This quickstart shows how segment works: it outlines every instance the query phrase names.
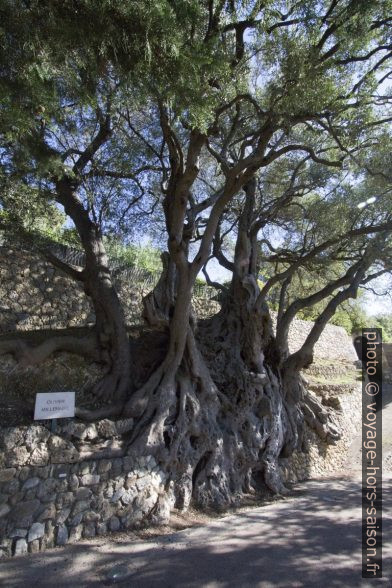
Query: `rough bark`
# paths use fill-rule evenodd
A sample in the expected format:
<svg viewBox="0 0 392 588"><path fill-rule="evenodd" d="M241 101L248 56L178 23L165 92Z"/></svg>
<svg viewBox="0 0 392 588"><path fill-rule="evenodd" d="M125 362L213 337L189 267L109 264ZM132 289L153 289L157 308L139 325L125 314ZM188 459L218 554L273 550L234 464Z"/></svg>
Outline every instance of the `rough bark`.
<svg viewBox="0 0 392 588"><path fill-rule="evenodd" d="M28 366L37 365L43 362L55 352L65 351L81 355L91 360L98 361L100 357L97 341L95 333L84 337L80 337L69 335L62 335L58 334L48 338L41 343L34 345L28 339L24 339L22 332L19 338L5 339L0 342L0 355L10 354L14 356L22 366Z"/></svg>
<svg viewBox="0 0 392 588"><path fill-rule="evenodd" d="M176 279L176 270L175 265L167 252L163 252L161 256L163 269L159 281L153 290L144 297L143 302L143 318L149 327L160 330L164 330L168 327L171 316L173 312L175 301Z"/></svg>
<svg viewBox="0 0 392 588"><path fill-rule="evenodd" d="M124 401L129 391L130 381L131 363L129 341L123 309L112 281L107 257L99 229L90 218L74 191L72 181L64 177L57 185L57 200L63 205L66 212L75 224L85 252L86 260L83 272L83 283L86 294L91 297L96 317L96 328L99 346L101 351L101 360L107 365L107 372L101 381L97 383L94 391L99 398L109 401Z"/></svg>
<svg viewBox="0 0 392 588"><path fill-rule="evenodd" d="M251 478L257 472L261 473L266 484L273 492L282 493L287 492L279 476L278 459L284 445L287 432L291 424L279 373L274 364L274 341L268 307L257 304L259 292L256 272L257 264L255 244L251 230L254 202L255 182L251 180L246 187L246 200L239 224L233 269L231 289L218 316L213 319L204 339L218 344L218 350L210 349L211 370L218 387L224 394L228 401L225 418L225 428L231 430L230 439L236 439L231 449L233 460L231 477L239 478L232 482L238 492L250 485Z"/></svg>
<svg viewBox="0 0 392 588"><path fill-rule="evenodd" d="M235 256L231 288L220 313L210 320L201 322L196 331L191 314L192 274L187 263L181 263L181 254L175 264L177 273L173 312L168 318L169 339L167 353L163 361L127 403L124 414L134 418L137 423L129 440L128 454L152 453L167 472L172 485L167 487L168 496L173 491L177 507L187 508L192 498L200 505L224 508L240 500L244 493L251 492L256 481L262 479L268 488L277 494L288 492L280 477L279 457L301 448L301 437L305 421L318 431L326 441L330 441L324 425L329 425L329 415L314 397L306 395L299 372L293 371L284 378L276 363L277 352L268 307L259 304L259 290L256 278L255 242L249 228L252 217L254 186L248 185L246 203L240 224ZM155 307L161 317L159 302L167 298L155 295Z"/></svg>
<svg viewBox="0 0 392 588"><path fill-rule="evenodd" d="M106 255L100 239L92 241L94 254L86 256L86 266L85 271L86 279L85 283L86 293L90 295L95 311L97 336L101 353L101 358L107 366L107 375L95 386L95 392L97 396L105 400L124 401L129 393L131 365L130 346L123 309L112 281Z"/></svg>

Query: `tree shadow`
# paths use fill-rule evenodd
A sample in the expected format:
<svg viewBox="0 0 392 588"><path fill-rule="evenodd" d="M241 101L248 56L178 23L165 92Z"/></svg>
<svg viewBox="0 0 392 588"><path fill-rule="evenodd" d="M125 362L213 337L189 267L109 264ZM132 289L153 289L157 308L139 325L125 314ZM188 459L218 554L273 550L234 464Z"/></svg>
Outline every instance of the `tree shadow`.
<svg viewBox="0 0 392 588"><path fill-rule="evenodd" d="M83 587L112 585L111 572L118 572L117 585L144 588L164 588L177 587L192 588L208 586L220 588L233 587L315 587L327 585L334 587L391 585L392 549L392 478L384 481L384 577L379 580L361 580L361 487L360 480L333 478L314 480L298 486L289 498L277 503L220 519L202 527L197 527L149 541L132 541L125 535L81 543L41 554L15 558L4 563L0 572L0 578L7 587L30 586Z"/></svg>

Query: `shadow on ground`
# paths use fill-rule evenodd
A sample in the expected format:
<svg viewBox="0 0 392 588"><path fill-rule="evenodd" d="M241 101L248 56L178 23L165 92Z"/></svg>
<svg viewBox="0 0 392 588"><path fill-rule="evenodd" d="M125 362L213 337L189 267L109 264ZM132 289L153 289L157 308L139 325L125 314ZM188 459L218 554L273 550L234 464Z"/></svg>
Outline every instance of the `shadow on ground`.
<svg viewBox="0 0 392 588"><path fill-rule="evenodd" d="M132 541L125 535L83 542L63 549L8 560L1 566L0 579L5 587L27 586L32 587L80 587L101 586L113 584L138 588L203 587L274 587L365 586L392 585L391 569L392 565L392 477L384 481L384 577L380 580L361 580L361 492L359 479L331 477L300 484L288 499L224 518L205 526L190 529L149 541ZM117 570L117 579L110 578Z"/></svg>

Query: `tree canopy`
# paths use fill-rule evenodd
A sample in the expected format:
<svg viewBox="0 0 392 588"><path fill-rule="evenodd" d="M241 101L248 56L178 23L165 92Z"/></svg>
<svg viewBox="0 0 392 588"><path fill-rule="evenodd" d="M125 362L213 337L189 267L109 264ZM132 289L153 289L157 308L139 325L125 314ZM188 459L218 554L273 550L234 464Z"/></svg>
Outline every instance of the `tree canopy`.
<svg viewBox="0 0 392 588"><path fill-rule="evenodd" d="M392 230L390 156L391 2L362 0L298 1L161 0L154 2L75 0L60 3L4 0L1 4L0 110L2 223L5 229L36 241L41 230L32 211L54 220L62 209L86 253L82 271L58 259L40 241L40 251L80 284L93 302L96 316L95 344L108 371L94 392L105 403L96 411L79 411L81 418L125 415L136 419L129 445L135 453L152 447L174 481L177 502L186 508L192 495L200 504L228 504L250 487L253 474L260 473L268 488L284 493L277 460L301 448L304 426L313 428L326 443L340 438L329 409L307 390L300 372L312 362L315 343L342 303L357 297L359 290L391 271ZM115 236L127 244L144 234L162 246L162 275L155 289L145 298L143 317L149 329L161 335L157 363L152 362L148 373L140 374L130 348L123 310L112 280L106 248ZM210 320L196 323L191 304L194 283L203 270L208 282L220 289L221 311ZM315 323L302 347L292 354L288 347L288 331L294 318L310 308L316 309ZM209 276L208 263L215 258L232 276L227 286ZM269 310L273 300L278 307L277 334L273 333Z"/></svg>

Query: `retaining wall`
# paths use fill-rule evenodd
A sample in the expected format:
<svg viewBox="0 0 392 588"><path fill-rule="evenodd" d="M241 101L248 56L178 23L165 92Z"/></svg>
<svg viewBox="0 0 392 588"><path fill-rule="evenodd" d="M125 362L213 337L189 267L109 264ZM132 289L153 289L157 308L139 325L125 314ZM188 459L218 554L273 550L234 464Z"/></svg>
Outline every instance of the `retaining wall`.
<svg viewBox="0 0 392 588"><path fill-rule="evenodd" d="M56 434L40 424L3 429L0 436L0 557L31 553L98 535L149 525L167 524L174 503L171 482L152 455L137 457L125 454L121 433L133 426L131 420L114 422L106 419L94 424L86 425L69 419ZM324 394L324 403L334 407L335 418L343 433L342 438L333 446L325 444L309 427L305 431L306 453L295 452L292 457L279 460L284 480L293 482L335 471L343 466L349 445L360 427L361 390L359 385L346 385L341 394ZM111 457L106 457L109 450Z"/></svg>
<svg viewBox="0 0 392 588"><path fill-rule="evenodd" d="M346 462L349 448L353 440L360 430L361 426L361 416L362 388L360 383L344 387L345 391L335 396L333 403L337 410L333 413L335 420L342 434L341 438L333 445L328 444L319 438L315 432L306 426L305 442L306 452L295 451L290 458L280 460L281 469L284 480L294 482L314 477L318 477L342 470Z"/></svg>
<svg viewBox="0 0 392 588"><path fill-rule="evenodd" d="M94 311L89 299L84 293L82 287L61 271L31 252L0 246L0 334L8 332L41 329L55 329L94 324L95 319ZM127 324L132 325L141 324L142 308L142 299L152 288L159 276L140 271L136 268L124 267L113 271L114 281L124 308ZM194 306L200 319L218 312L220 304L210 298L217 292L209 287L198 287L194 299Z"/></svg>
<svg viewBox="0 0 392 588"><path fill-rule="evenodd" d="M59 270L30 252L0 246L0 333L49 328L62 328L94 324L95 318L91 304L80 286ZM129 325L141 324L142 298L152 289L155 277L125 268L114 272L116 286L125 311L126 319ZM315 359L356 361L356 355L351 339L343 328L328 324L315 348ZM218 312L220 305L214 298L215 291L210 288L198 288L193 299L194 310L199 318L205 318ZM290 351L295 351L303 342L312 326L311 322L294 319L289 334Z"/></svg>
<svg viewBox="0 0 392 588"><path fill-rule="evenodd" d="M98 450L95 459L85 459L75 444L61 436L53 434L45 427L38 425L3 430L0 439L3 462L0 472L0 557L34 552L107 533L139 527L144 524L161 524L168 521L172 504L171 499L170 484L165 487L166 475L160 468L153 456L134 457L129 455L100 459ZM87 426L70 423L67 428L74 426L76 434L92 441L98 437L96 425ZM100 425L112 435L115 424L109 421L102 421Z"/></svg>

